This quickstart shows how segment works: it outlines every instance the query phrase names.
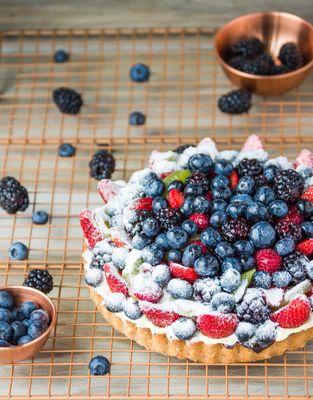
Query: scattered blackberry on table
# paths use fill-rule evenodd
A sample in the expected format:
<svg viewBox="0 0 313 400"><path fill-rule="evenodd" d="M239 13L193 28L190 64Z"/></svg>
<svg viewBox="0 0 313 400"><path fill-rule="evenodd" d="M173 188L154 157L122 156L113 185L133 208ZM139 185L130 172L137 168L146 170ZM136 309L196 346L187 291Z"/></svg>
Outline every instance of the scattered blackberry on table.
<svg viewBox="0 0 313 400"><path fill-rule="evenodd" d="M75 115L79 113L82 105L83 105L83 100L81 94L72 89L65 87L60 87L53 90L53 100L61 112L68 114Z"/></svg>
<svg viewBox="0 0 313 400"><path fill-rule="evenodd" d="M64 63L68 61L69 61L69 53L66 51L62 49L58 49L54 54L53 58L55 63Z"/></svg>
<svg viewBox="0 0 313 400"><path fill-rule="evenodd" d="M304 185L304 181L300 174L296 171L291 169L281 170L277 171L275 178L272 184L274 190L277 198L284 200L288 202L293 202L297 200L300 196L302 192Z"/></svg>
<svg viewBox="0 0 313 400"><path fill-rule="evenodd" d="M24 260L28 258L29 250L26 245L20 242L16 242L12 244L9 249L9 255L11 259L16 260L20 260L18 261Z"/></svg>
<svg viewBox="0 0 313 400"><path fill-rule="evenodd" d="M90 176L96 179L96 180L109 179L111 178L111 176L115 169L115 159L113 155L106 150L100 150L96 151L89 163L90 172Z"/></svg>
<svg viewBox="0 0 313 400"><path fill-rule="evenodd" d="M150 75L150 71L148 66L142 63L137 63L139 64L136 64L131 67L129 75L131 80L134 82L145 82L149 80Z"/></svg>
<svg viewBox="0 0 313 400"><path fill-rule="evenodd" d="M49 219L49 214L45 211L37 211L33 213L32 218L33 223L37 225L43 225L47 223Z"/></svg>
<svg viewBox="0 0 313 400"><path fill-rule="evenodd" d="M299 48L295 43L289 42L290 43L285 43L281 48L279 52L279 56L278 57L284 66L288 68L290 71L293 70L300 68L303 64L303 57Z"/></svg>
<svg viewBox="0 0 313 400"><path fill-rule="evenodd" d="M53 288L53 279L49 272L47 270L33 269L28 274L24 282L24 286L32 287L43 292L44 293L50 293Z"/></svg>
<svg viewBox="0 0 313 400"><path fill-rule="evenodd" d="M241 303L236 307L237 314L240 320L254 324L258 324L266 321L269 317L271 311L265 300L259 292L254 295L249 293L245 294Z"/></svg>
<svg viewBox="0 0 313 400"><path fill-rule="evenodd" d="M237 165L236 169L238 173L240 176L244 176L249 175L247 176L255 177L261 174L262 174L263 170L262 164L256 159L249 159L245 158Z"/></svg>
<svg viewBox="0 0 313 400"><path fill-rule="evenodd" d="M231 243L233 243L237 241L238 240L243 240L247 239L249 232L249 226L245 220L238 218L240 219L230 219L223 224L221 228L221 234L223 239Z"/></svg>
<svg viewBox="0 0 313 400"><path fill-rule="evenodd" d="M0 180L0 205L6 212L10 214L14 214L18 211L25 211L29 205L29 201L28 192L26 188L20 184L20 182L13 177L6 176Z"/></svg>
<svg viewBox="0 0 313 400"><path fill-rule="evenodd" d="M237 42L232 45L230 49L232 56L241 56L250 58L251 57L255 57L262 53L264 53L263 52L265 48L264 43L259 39L255 37L251 37L249 38L243 38Z"/></svg>
<svg viewBox="0 0 313 400"><path fill-rule="evenodd" d="M155 215L156 219L159 221L160 225L164 230L168 230L174 227L181 225L182 221L182 213L177 209L166 208L159 210Z"/></svg>
<svg viewBox="0 0 313 400"><path fill-rule="evenodd" d="M64 143L60 145L58 149L58 155L61 157L70 157L74 156L76 152L76 148L72 145L69 143Z"/></svg>
<svg viewBox="0 0 313 400"><path fill-rule="evenodd" d="M218 106L221 111L225 113L234 114L241 114L247 112L251 107L251 94L248 90L241 89L231 91L226 94L221 96L218 101Z"/></svg>
<svg viewBox="0 0 313 400"><path fill-rule="evenodd" d="M178 148L173 149L173 152L175 152L179 154L182 154L186 149L190 147L194 147L194 145L192 144L184 144L177 147Z"/></svg>
<svg viewBox="0 0 313 400"><path fill-rule="evenodd" d="M145 124L146 118L144 114L140 112L136 111L133 111L129 116L129 124L134 126L138 126L143 125Z"/></svg>
<svg viewBox="0 0 313 400"><path fill-rule="evenodd" d="M307 274L305 268L309 261L307 257L304 255L296 251L296 252L292 253L288 255L283 258L283 265L286 271L288 271L292 277L292 283L296 284L306 279L307 278Z"/></svg>

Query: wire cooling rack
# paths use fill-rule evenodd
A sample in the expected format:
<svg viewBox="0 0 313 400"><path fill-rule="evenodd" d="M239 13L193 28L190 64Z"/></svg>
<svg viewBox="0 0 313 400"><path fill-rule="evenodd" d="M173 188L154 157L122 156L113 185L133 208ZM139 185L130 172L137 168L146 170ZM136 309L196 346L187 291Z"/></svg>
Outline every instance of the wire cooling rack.
<svg viewBox="0 0 313 400"><path fill-rule="evenodd" d="M212 47L213 32L208 29L155 29L147 30L11 31L1 33L0 176L10 175L20 179L30 192L31 204L26 212L11 216L0 211L0 284L21 284L28 270L37 267L49 268L56 283L51 296L58 310L57 325L44 349L35 358L17 364L0 366L0 399L39 399L224 399L312 399L313 346L309 343L305 349L291 352L264 362L230 365L204 365L151 353L114 331L95 310L83 280L81 257L83 242L77 218L78 211L86 207L94 207L100 204L95 182L88 175L88 162L95 150L103 146L114 152L117 162L116 179L126 178L135 170L143 167L151 149L170 149L182 143L193 143L205 136L211 136L221 148L238 148L249 134L259 134L272 154L294 156L304 146L312 149L313 99L313 80L310 76L301 88L286 95L271 98L253 97L254 106L248 115L233 117L221 114L216 107L217 97L231 88L214 59ZM51 100L51 91L58 86L70 86L83 94L85 104L80 115L74 117L60 114ZM89 377L88 362L96 354L106 355L112 363L111 374L104 377ZM150 82L142 84L131 83L128 74L130 66L136 62L148 63L152 72ZM28 262L10 262L6 251L13 240L25 242L31 250ZM40 226L31 224L31 215L34 210L47 210L52 217L48 225ZM136 110L147 114L147 124L141 127L129 127L128 114ZM74 158L57 157L57 146L68 141L78 148ZM68 49L71 61L64 64L53 64L52 55L57 48Z"/></svg>

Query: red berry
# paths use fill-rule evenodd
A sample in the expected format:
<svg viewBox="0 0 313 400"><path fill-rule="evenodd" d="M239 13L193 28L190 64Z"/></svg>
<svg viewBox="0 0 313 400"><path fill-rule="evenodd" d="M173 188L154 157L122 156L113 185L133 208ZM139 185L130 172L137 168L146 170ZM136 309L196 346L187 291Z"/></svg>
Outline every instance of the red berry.
<svg viewBox="0 0 313 400"><path fill-rule="evenodd" d="M161 173L160 175L160 179L163 180L164 179L174 171L170 171L170 172Z"/></svg>
<svg viewBox="0 0 313 400"><path fill-rule="evenodd" d="M108 202L117 195L119 189L118 188L116 184L109 179L102 179L98 184L97 189L105 204L106 203Z"/></svg>
<svg viewBox="0 0 313 400"><path fill-rule="evenodd" d="M198 329L205 335L212 338L221 338L226 337L232 334L236 329L239 322L238 318L236 314L231 314L213 313L211 314L207 314L198 316L196 321Z"/></svg>
<svg viewBox="0 0 313 400"><path fill-rule="evenodd" d="M298 251L307 256L312 256L313 254L313 238L309 238L309 239L302 240L301 242L297 243L296 248Z"/></svg>
<svg viewBox="0 0 313 400"><path fill-rule="evenodd" d="M293 223L297 225L301 224L303 222L303 218L301 213L300 213L296 207L297 206L292 206L286 216L281 219L280 221L286 221L290 223Z"/></svg>
<svg viewBox="0 0 313 400"><path fill-rule="evenodd" d="M189 267L186 267L180 264L172 262L169 262L169 266L171 273L174 278L177 278L185 280L191 283L195 282L198 278L198 276L194 269Z"/></svg>
<svg viewBox="0 0 313 400"><path fill-rule="evenodd" d="M278 323L279 326L283 328L295 328L300 326L309 319L311 312L311 308L310 303L308 299L305 295L300 295L289 303L289 304L275 312L271 316L271 320Z"/></svg>
<svg viewBox="0 0 313 400"><path fill-rule="evenodd" d="M172 208L180 208L183 204L185 200L183 193L177 189L171 189L168 194L167 199L169 203Z"/></svg>
<svg viewBox="0 0 313 400"><path fill-rule="evenodd" d="M255 257L257 265L257 269L260 270L270 273L271 273L275 272L279 270L282 264L282 259L281 257L275 250L271 249L261 249L256 252Z"/></svg>
<svg viewBox="0 0 313 400"><path fill-rule="evenodd" d="M309 186L304 192L301 197L302 199L307 200L311 202L313 202L313 185L311 186Z"/></svg>
<svg viewBox="0 0 313 400"><path fill-rule="evenodd" d="M234 169L228 177L230 184L230 188L233 189L237 187L239 180L239 178L238 174Z"/></svg>
<svg viewBox="0 0 313 400"><path fill-rule="evenodd" d="M136 210L144 210L151 211L152 209L152 204L153 198L149 197L144 197L146 198L142 198L136 199L134 203L132 208Z"/></svg>
<svg viewBox="0 0 313 400"><path fill-rule="evenodd" d="M113 237L112 235L111 240L115 245L117 247L127 247L127 244L124 242L118 237Z"/></svg>
<svg viewBox="0 0 313 400"><path fill-rule="evenodd" d="M129 294L128 289L126 282L120 275L116 267L111 263L106 263L104 266L104 270L107 282L111 292L115 292L122 293L126 296Z"/></svg>
<svg viewBox="0 0 313 400"><path fill-rule="evenodd" d="M177 320L180 316L180 315L171 311L169 311L163 310L158 307L147 302L140 302L139 305L140 309L145 316L155 325L161 327L165 327L170 325Z"/></svg>
<svg viewBox="0 0 313 400"><path fill-rule="evenodd" d="M204 214L198 213L194 213L188 218L191 220L197 225L199 230L202 230L208 227L209 222L208 217Z"/></svg>
<svg viewBox="0 0 313 400"><path fill-rule="evenodd" d="M104 239L103 235L100 231L96 226L95 224L93 212L89 210L85 209L80 212L79 217L81 227L83 231L85 237L88 243L89 247L94 248L94 247L98 241L99 242L103 240Z"/></svg>

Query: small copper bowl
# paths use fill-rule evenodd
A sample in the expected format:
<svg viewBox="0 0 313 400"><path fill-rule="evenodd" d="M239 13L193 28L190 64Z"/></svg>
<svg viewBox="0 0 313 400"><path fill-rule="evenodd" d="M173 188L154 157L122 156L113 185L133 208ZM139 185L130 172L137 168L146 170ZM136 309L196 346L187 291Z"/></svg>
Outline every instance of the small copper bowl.
<svg viewBox="0 0 313 400"><path fill-rule="evenodd" d="M26 301L34 301L39 307L48 312L51 321L47 330L40 336L27 344L9 347L0 347L0 363L13 363L27 359L32 357L44 346L48 339L50 333L56 322L56 310L54 305L50 298L43 293L35 289L22 286L5 286L0 288L0 290L4 290L10 293L13 297L16 304L20 304Z"/></svg>
<svg viewBox="0 0 313 400"><path fill-rule="evenodd" d="M256 13L244 15L229 22L224 27L220 29L215 38L215 50L217 58L222 67L224 72L227 77L235 86L242 87L262 95L275 95L283 93L297 87L305 78L309 73L313 66L313 28L310 23L292 14L277 12L270 12L268 13ZM230 46L243 37L256 37L264 42L268 51L277 59L278 54L282 45L288 42L294 42L299 46L304 58L305 62L304 66L294 71L280 75L264 76L248 74L235 69L228 65L226 60L228 59Z"/></svg>

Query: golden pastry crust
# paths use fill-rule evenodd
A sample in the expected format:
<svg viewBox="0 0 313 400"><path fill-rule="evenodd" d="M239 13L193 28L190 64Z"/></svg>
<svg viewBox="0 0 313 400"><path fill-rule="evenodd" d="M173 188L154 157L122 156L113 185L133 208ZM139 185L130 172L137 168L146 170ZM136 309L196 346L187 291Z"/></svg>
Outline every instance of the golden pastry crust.
<svg viewBox="0 0 313 400"><path fill-rule="evenodd" d="M168 338L166 334L153 334L149 328L139 328L136 324L121 318L117 314L109 312L103 304L103 298L90 287L90 296L97 308L103 316L114 328L150 351L154 351L165 355L174 356L181 359L188 359L206 364L213 363L219 363L226 364L244 362L251 362L265 359L285 353L288 350L294 350L305 346L308 341L313 338L313 327L303 331L289 335L285 340L276 342L269 347L258 353L248 349L237 343L233 348L227 348L222 344L208 344L201 342L188 343L182 340L172 340Z"/></svg>

